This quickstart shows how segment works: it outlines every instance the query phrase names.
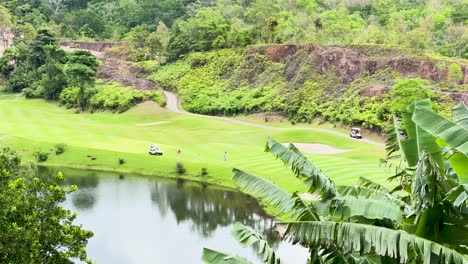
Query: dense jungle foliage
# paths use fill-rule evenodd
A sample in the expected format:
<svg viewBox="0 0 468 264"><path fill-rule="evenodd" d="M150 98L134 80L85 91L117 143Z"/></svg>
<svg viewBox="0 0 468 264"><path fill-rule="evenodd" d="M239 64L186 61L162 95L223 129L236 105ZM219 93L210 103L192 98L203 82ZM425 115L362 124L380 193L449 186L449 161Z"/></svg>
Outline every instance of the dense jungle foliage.
<svg viewBox="0 0 468 264"><path fill-rule="evenodd" d="M287 43L352 44L377 44L408 47L420 50L427 50L444 56L468 58L468 34L466 23L468 16L468 3L463 0L310 0L287 1L281 0L272 1L250 0L115 0L5 0L0 3L4 8L0 12L4 17L8 11L14 21L18 35L25 37L33 35L35 30L46 26L63 38L105 40L119 40L124 39L130 41L135 51L151 56L164 54L174 58L192 51L205 51L218 48L241 47L252 44L273 43Z"/></svg>
<svg viewBox="0 0 468 264"><path fill-rule="evenodd" d="M8 48L0 59L0 73L6 80L3 90L16 93L21 92L28 98L41 98L58 101L67 107L93 111L104 109L119 112L125 111L140 102L147 100L153 100L165 106L165 100L160 91L142 91L130 89L114 83L96 82L99 60L88 51L80 50L67 52L60 48L56 39L49 30L44 29L38 31L36 36L30 41L19 41L15 46Z"/></svg>

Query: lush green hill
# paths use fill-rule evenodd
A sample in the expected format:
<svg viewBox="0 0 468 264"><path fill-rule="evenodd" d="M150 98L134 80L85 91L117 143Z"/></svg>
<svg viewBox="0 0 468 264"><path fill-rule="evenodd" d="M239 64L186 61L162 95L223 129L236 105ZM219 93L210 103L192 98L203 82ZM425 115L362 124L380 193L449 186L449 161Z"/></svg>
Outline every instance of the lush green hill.
<svg viewBox="0 0 468 264"><path fill-rule="evenodd" d="M310 122L315 119L331 122L339 122L349 125L361 125L367 128L378 130L384 128L389 117L398 104L405 104L407 98L432 97L438 104L438 110L445 115L450 115L450 110L460 98L452 99L449 94L467 93L468 89L467 83L468 63L464 60L455 61L430 57L406 50L373 46L357 46L353 47L302 45L275 45L269 46L251 47L247 49L229 49L200 53L193 53L178 61L164 66L149 77L165 89L176 91L180 94L183 106L186 110L197 113L217 115L234 115L261 112L268 114L281 114L287 117L293 122ZM456 68L461 75L455 80L451 68ZM425 79L412 78L418 76ZM407 93L403 97L400 92Z"/></svg>

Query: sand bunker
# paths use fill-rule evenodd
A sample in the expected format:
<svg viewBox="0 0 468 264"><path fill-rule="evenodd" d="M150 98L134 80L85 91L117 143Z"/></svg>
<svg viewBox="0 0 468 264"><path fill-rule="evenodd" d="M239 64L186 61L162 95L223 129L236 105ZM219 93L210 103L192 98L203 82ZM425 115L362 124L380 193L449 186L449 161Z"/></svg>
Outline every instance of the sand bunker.
<svg viewBox="0 0 468 264"><path fill-rule="evenodd" d="M315 154L334 154L343 153L351 151L352 150L346 149L337 149L328 145L323 144L307 143L300 143L292 142L299 150L306 153ZM290 144L288 143L281 143L286 146Z"/></svg>
<svg viewBox="0 0 468 264"><path fill-rule="evenodd" d="M136 124L136 126L147 126L156 125L163 124L171 122L172 121L158 121L160 122L155 122L140 124Z"/></svg>

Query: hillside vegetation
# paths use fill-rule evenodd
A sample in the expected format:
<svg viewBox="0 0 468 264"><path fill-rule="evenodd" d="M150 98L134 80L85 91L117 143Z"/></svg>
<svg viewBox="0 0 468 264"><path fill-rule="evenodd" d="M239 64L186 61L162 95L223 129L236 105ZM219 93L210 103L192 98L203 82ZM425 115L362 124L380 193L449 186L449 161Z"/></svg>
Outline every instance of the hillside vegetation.
<svg viewBox="0 0 468 264"><path fill-rule="evenodd" d="M467 86L462 78L452 78L454 68L463 75L467 68L465 64L455 64L449 61L432 59L419 55L410 55L408 51L364 46L348 48L336 46L290 46L272 46L254 47L247 49L229 49L200 53L193 53L178 61L163 67L149 77L165 89L177 91L180 95L185 110L198 113L219 115L233 115L260 112L271 114L279 113L286 116L293 122L310 122L317 118L323 121L340 122L347 124L362 124L365 128L382 129L391 113L405 108L412 100L431 97L437 101L439 112L448 116L455 103L446 92L467 92ZM420 76L427 79L410 78Z"/></svg>
<svg viewBox="0 0 468 264"><path fill-rule="evenodd" d="M10 18L0 22L0 24L14 26L17 38L31 38L35 33L35 29L47 27L63 38L97 40L125 40L130 42L135 59L143 59L163 54L175 58L193 51L204 51L221 48L242 47L253 44L290 43L312 43L342 45L371 44L406 47L452 57L468 58L467 46L468 36L466 25L468 14L468 2L461 0L433 0L429 1L407 0L307 0L289 1L277 0L273 1L255 0L149 0L127 1L89 0L3 0L0 4L5 7L0 9L1 17Z"/></svg>
<svg viewBox="0 0 468 264"><path fill-rule="evenodd" d="M3 33L13 30L15 47L6 50L0 68L7 81L6 88L15 92L23 91L29 97L40 97L56 100L63 89L73 83L69 76L44 76L44 72L53 70L61 74L67 65L59 51L48 50L38 44L57 44L52 41L42 41L41 33L48 32L59 39L101 40L124 41L123 45L112 46L106 53L113 56L110 62L100 66L109 72L110 80L125 80L120 84L127 85L122 63L116 63L116 58L138 62L141 71L165 89L177 91L186 110L202 114L231 115L255 113L282 114L294 122L329 121L381 130L391 113L395 113L411 100L432 97L440 113L448 117L455 102L466 100L468 77L468 34L466 23L468 16L467 1L357 0L271 1L249 0L186 0L142 1L9 0L0 4L1 19L0 24ZM91 95L100 89L75 88L66 91L60 98L63 104L83 109L106 108L122 112L144 98L162 102L159 92L148 96L114 93L119 106L105 107L103 102L89 105ZM105 98L112 90L108 89L100 96ZM46 26L48 31L37 30ZM161 67L168 60L173 62ZM134 87L142 89L138 83Z"/></svg>

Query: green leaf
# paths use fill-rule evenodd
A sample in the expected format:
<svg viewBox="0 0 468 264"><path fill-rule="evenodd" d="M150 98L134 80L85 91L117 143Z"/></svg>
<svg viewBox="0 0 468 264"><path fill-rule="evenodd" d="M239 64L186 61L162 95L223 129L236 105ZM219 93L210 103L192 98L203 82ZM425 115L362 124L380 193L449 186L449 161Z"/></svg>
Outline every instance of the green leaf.
<svg viewBox="0 0 468 264"><path fill-rule="evenodd" d="M468 245L468 226L455 225L449 224L444 224L444 225L440 233L440 241L443 241L451 244L464 245Z"/></svg>
<svg viewBox="0 0 468 264"><path fill-rule="evenodd" d="M468 201L468 184L463 184L453 188L449 191L444 199L445 200L451 202L456 207L460 207L465 205Z"/></svg>
<svg viewBox="0 0 468 264"><path fill-rule="evenodd" d="M420 127L432 135L438 137L442 139L451 147L468 156L468 129L435 113L428 109L420 106L416 106L413 116L413 121ZM431 153L433 152L427 151Z"/></svg>
<svg viewBox="0 0 468 264"><path fill-rule="evenodd" d="M269 137L265 150L270 152L290 166L292 170L297 177L302 178L309 188L309 192L318 194L322 194L322 198L325 199L336 196L336 190L331 180L319 169L312 164L302 153L298 154L297 148L293 145L288 149L280 143Z"/></svg>
<svg viewBox="0 0 468 264"><path fill-rule="evenodd" d="M325 246L332 243L345 252L358 252L361 254L373 254L381 256L386 256L397 259L401 262L415 261L418 263L433 263L462 264L468 262L468 258L452 249L426 239L404 232L381 227L355 223L333 222L323 222L314 221L310 222L289 222L286 232L287 239L295 243L300 243L309 247L314 247L318 245Z"/></svg>
<svg viewBox="0 0 468 264"><path fill-rule="evenodd" d="M263 240L260 236L250 230L242 224L238 222L234 224L232 232L233 237L242 245L240 246L246 247L250 246L255 243L258 243L258 253L266 264L280 264L282 263L280 259L277 255L275 251L268 245L267 241Z"/></svg>
<svg viewBox="0 0 468 264"><path fill-rule="evenodd" d="M468 157L464 155L458 152L454 154L448 159L450 165L460 179L468 180Z"/></svg>
<svg viewBox="0 0 468 264"><path fill-rule="evenodd" d="M235 168L232 170L233 178L234 182L244 191L253 195L263 201L271 205L283 213L287 213L291 210L296 200L292 198L291 194L274 184L269 181L259 177L240 170Z"/></svg>
<svg viewBox="0 0 468 264"><path fill-rule="evenodd" d="M296 221L315 221L320 220L320 219L316 211L310 206L296 193L294 193L292 197L295 201L292 212L290 217Z"/></svg>
<svg viewBox="0 0 468 264"><path fill-rule="evenodd" d="M380 184L368 179L364 177L360 177L358 180L358 185L365 188L373 190L379 190L386 193L390 192L387 188Z"/></svg>
<svg viewBox="0 0 468 264"><path fill-rule="evenodd" d="M462 102L461 102L456 106L454 107L453 111L454 121L459 125L465 128L466 129L468 129L468 109L464 103Z"/></svg>
<svg viewBox="0 0 468 264"><path fill-rule="evenodd" d="M402 212L399 206L387 200L379 200L367 198L357 198L349 196L347 197L342 197L336 198L331 202L330 207L330 213L336 217L343 219L348 219L355 216L362 216L368 219L380 219L382 220L386 218L394 221L401 224L402 218Z"/></svg>
<svg viewBox="0 0 468 264"><path fill-rule="evenodd" d="M387 131L387 133L389 136L386 142L387 159L394 157L395 156L391 156L394 152L400 151L402 158L411 166L416 165L418 157L417 152L413 151L416 149L416 142L413 138L408 139L404 139L401 133L402 130L396 116L392 116L393 123ZM406 119L410 119L410 116L407 116Z"/></svg>
<svg viewBox="0 0 468 264"><path fill-rule="evenodd" d="M432 107L430 99L416 100L409 108L413 114L411 120L415 123L416 127L416 133L417 149L418 157L420 158L423 152L430 154L432 158L438 165L437 168L441 175L444 171L444 166L443 157L440 146L437 144L435 136L425 129L421 124L427 124L421 120L425 120L419 115L423 112L426 113L431 113L437 115L432 111Z"/></svg>
<svg viewBox="0 0 468 264"><path fill-rule="evenodd" d="M245 259L238 256L234 256L223 253L206 248L203 249L202 261L207 264L253 264Z"/></svg>

